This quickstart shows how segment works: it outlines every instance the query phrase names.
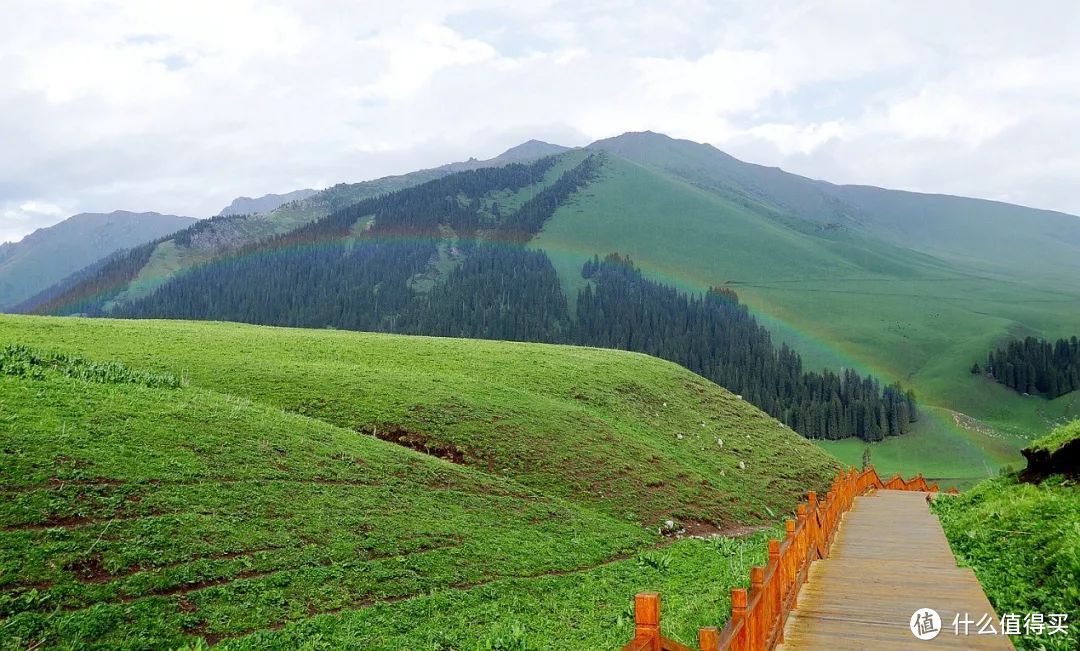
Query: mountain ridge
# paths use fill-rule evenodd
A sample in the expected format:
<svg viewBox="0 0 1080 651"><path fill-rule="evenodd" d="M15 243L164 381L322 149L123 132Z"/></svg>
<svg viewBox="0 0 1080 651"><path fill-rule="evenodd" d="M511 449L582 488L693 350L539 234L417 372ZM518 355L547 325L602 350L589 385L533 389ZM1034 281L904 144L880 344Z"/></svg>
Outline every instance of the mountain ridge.
<svg viewBox="0 0 1080 651"><path fill-rule="evenodd" d="M1080 218L1063 212L1023 206L1000 201L947 194L888 189L873 185L843 184L801 176L782 169L745 162L709 144L683 140L648 131L628 133L591 143L587 148L608 151L635 162L657 169L737 201L757 204L779 221L795 227L846 228L897 246L929 252L958 263L973 264L1008 274L1051 265L1080 273L1080 258L1075 247L1080 246ZM1020 220L1033 231L1007 232ZM1017 236L1026 240L1023 247L1017 247ZM971 249L979 249L979 255L971 255Z"/></svg>
<svg viewBox="0 0 1080 651"><path fill-rule="evenodd" d="M119 210L108 213L79 213L53 225L37 229L17 242L0 243L0 309L8 308L40 292L69 275L119 250L132 247L183 228L196 222L194 218L150 212L137 213L132 211Z"/></svg>
<svg viewBox="0 0 1080 651"><path fill-rule="evenodd" d="M260 214L272 211L289 202L308 198L318 191L308 188L280 194L266 194L256 198L244 196L238 197L218 213L219 216L229 215Z"/></svg>

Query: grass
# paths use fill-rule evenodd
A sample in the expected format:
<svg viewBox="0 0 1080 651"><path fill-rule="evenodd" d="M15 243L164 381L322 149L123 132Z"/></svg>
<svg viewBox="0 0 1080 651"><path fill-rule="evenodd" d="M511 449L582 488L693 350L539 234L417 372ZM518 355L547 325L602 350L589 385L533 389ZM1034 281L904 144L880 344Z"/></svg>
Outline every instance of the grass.
<svg viewBox="0 0 1080 651"><path fill-rule="evenodd" d="M1065 425L1060 426L1047 435L1032 442L1030 447L1035 450L1044 450L1050 453L1054 453L1063 447L1068 443L1080 438L1080 419Z"/></svg>
<svg viewBox="0 0 1080 651"><path fill-rule="evenodd" d="M150 373L131 370L115 362L99 363L61 353L42 353L20 345L10 344L0 350L0 374L41 379L53 374L95 382L108 383L134 383L152 387L178 388L181 383L177 377L168 373Z"/></svg>
<svg viewBox="0 0 1080 651"><path fill-rule="evenodd" d="M35 380L3 378L4 420L21 425L4 433L6 458L2 578L6 593L4 637L16 646L40 640L68 647L131 648L180 644L186 635L237 635L326 611L511 576L531 576L600 563L648 544L653 536L639 526L585 511L564 501L535 495L508 481L492 478L305 418L198 390L167 391L57 379Z"/></svg>
<svg viewBox="0 0 1080 651"><path fill-rule="evenodd" d="M224 645L228 649L323 649L358 648L387 651L405 648L428 649L542 650L619 648L633 637L633 610L629 600L620 597L644 590L662 591L664 635L686 644L696 644L698 628L726 621L730 608L730 588L747 585L743 571L765 561L767 532L738 539L684 539L664 549L585 571L530 580L506 579L467 592L445 591L407 601L342 614L338 617L306 620L287 626L280 632L256 634ZM657 567L651 557L665 559L668 564Z"/></svg>
<svg viewBox="0 0 1080 651"><path fill-rule="evenodd" d="M1069 636L1026 635L1012 639L1019 649L1074 649L1080 629L1076 622L1080 619L1080 491L1073 480L1054 475L1037 484L1020 483L1014 473L983 481L972 490L955 497L942 495L932 503L959 563L973 569L998 614L1063 613L1068 615ZM1058 429L1052 437L1076 437L1078 423ZM1053 440L1037 445L1053 445Z"/></svg>
<svg viewBox="0 0 1080 651"><path fill-rule="evenodd" d="M1034 334L1052 339L1071 335L1080 318L1080 294L1076 285L990 269L924 254L846 231L818 233L801 232L766 216L751 203L742 203L609 154L600 178L559 209L534 242L552 257L569 297L583 285L579 270L586 259L614 251L629 254L649 276L690 291L728 282L779 340L790 342L803 356L808 367L855 368L889 381L898 379L914 389L924 405L961 413L959 431L947 424L931 424L922 441L914 438L888 443L890 462L905 472L946 472L972 482L1016 455L1032 433L1043 433L1061 422L1080 416L1080 393L1050 401L1022 396L984 378L971 376L968 369L1004 338ZM938 443L961 451L946 465L931 456ZM928 453L923 451L930 438L935 442ZM944 440L960 433L961 442ZM1008 443L1008 454L1001 451L1001 441ZM833 446L844 450L856 444Z"/></svg>
<svg viewBox="0 0 1080 651"><path fill-rule="evenodd" d="M181 377L183 383L147 386L119 372L96 379L65 372L62 364L36 364L41 373L0 374L0 606L0 648L173 648L202 639L240 648L557 648L610 646L631 637L630 598L639 589L664 589L670 633L689 643L698 626L723 623L727 590L743 582L764 548L761 539L667 542L655 525L666 518L716 531L741 525L772 526L808 488L825 486L839 465L818 449L734 396L674 365L637 354L566 347L270 328L229 324L0 316L0 338L39 360L78 360L71 364L109 364L146 377Z"/></svg>
<svg viewBox="0 0 1080 651"><path fill-rule="evenodd" d="M855 439L832 441L814 441L821 447L848 465L860 466L864 452L869 446L872 464L884 475L902 474L906 477L912 475L912 468L916 468L931 481L939 482L944 487L956 487L962 490L973 486L980 480L996 476L999 468L1008 466L1019 467L1025 462L1019 451L1022 440L1006 434L972 425L955 412L927 406L910 434L871 444Z"/></svg>
<svg viewBox="0 0 1080 651"><path fill-rule="evenodd" d="M633 353L574 347L169 321L134 321L2 316L0 329L9 340L155 371L169 371L184 376L193 386L235 395L352 430L403 441L497 475L510 477L543 492L587 503L618 517L651 524L671 517L739 525L767 518L766 509L781 510L812 481L827 483L838 466L834 460L746 402L674 364Z"/></svg>

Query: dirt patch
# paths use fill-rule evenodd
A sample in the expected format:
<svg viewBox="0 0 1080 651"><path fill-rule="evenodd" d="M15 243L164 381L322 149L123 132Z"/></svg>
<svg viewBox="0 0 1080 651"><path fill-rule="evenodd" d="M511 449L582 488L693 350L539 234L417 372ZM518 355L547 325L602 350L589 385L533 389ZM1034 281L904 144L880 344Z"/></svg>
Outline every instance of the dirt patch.
<svg viewBox="0 0 1080 651"><path fill-rule="evenodd" d="M48 479L48 483L50 487L54 487L66 485L81 486L117 486L126 483L122 480L102 477L101 478L63 479L54 476Z"/></svg>
<svg viewBox="0 0 1080 651"><path fill-rule="evenodd" d="M58 528L69 529L108 520L95 519L82 516L66 516L52 519L39 523L31 523L12 525L7 525L3 527L3 531L36 531L53 528Z"/></svg>
<svg viewBox="0 0 1080 651"><path fill-rule="evenodd" d="M10 593L14 597L30 591L35 590L42 592L51 589L54 584L52 581L41 581L32 583L22 583L14 582L0 585L0 589Z"/></svg>
<svg viewBox="0 0 1080 651"><path fill-rule="evenodd" d="M1037 483L1049 476L1055 474L1062 474L1072 478L1080 478L1080 437L1066 443L1053 452L1043 449L1026 448L1021 451L1027 460L1027 467L1020 473L1020 480L1024 482Z"/></svg>
<svg viewBox="0 0 1080 651"><path fill-rule="evenodd" d="M418 432L411 431L399 426L383 426L375 429L375 436L381 440L396 444L428 455L433 456L461 465L466 463L466 452L451 444L434 441L428 435Z"/></svg>
<svg viewBox="0 0 1080 651"><path fill-rule="evenodd" d="M64 569L74 574L78 580L91 583L101 583L109 580L110 574L103 566L101 557L98 555L94 555L65 564Z"/></svg>
<svg viewBox="0 0 1080 651"><path fill-rule="evenodd" d="M210 560L226 560L250 556L262 552L273 551L282 548L278 546L266 546L246 550L200 555L179 561L153 566L136 565L125 568L116 572L102 572L90 577L76 573L76 578L85 583L104 583L128 577L143 572L157 572L171 569L199 561Z"/></svg>
<svg viewBox="0 0 1080 651"><path fill-rule="evenodd" d="M716 525L711 523L698 521L685 521L681 523L683 527L683 535L693 537L710 537L726 535L722 529Z"/></svg>
<svg viewBox="0 0 1080 651"><path fill-rule="evenodd" d="M225 635L208 632L206 622L200 622L198 625L184 627L185 632L189 634L203 639L207 646L212 646L216 644L226 637Z"/></svg>

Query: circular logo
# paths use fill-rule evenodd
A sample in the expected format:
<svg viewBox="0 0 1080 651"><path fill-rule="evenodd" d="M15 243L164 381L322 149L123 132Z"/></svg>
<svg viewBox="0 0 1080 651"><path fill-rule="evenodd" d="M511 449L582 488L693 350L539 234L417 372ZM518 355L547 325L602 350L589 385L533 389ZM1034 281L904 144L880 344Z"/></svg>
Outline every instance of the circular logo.
<svg viewBox="0 0 1080 651"><path fill-rule="evenodd" d="M941 630L941 620L939 615L935 610L928 608L923 608L914 612L910 619L909 626L912 633L915 637L921 640L931 640L937 637Z"/></svg>

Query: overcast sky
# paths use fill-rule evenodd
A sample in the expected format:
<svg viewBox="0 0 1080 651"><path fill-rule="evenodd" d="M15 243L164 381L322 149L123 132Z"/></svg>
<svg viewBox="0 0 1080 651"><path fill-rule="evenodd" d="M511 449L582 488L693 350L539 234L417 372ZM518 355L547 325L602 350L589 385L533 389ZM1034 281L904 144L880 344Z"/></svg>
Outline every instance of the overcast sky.
<svg viewBox="0 0 1080 651"><path fill-rule="evenodd" d="M0 28L0 240L13 239L78 212L124 209L209 217L239 195L254 196L399 173L474 156L484 159L531 137L576 146L626 131L648 129L715 145L735 156L825 180L990 198L1080 214L1080 2L984 1L679 2L467 2L247 1L5 0Z"/></svg>

